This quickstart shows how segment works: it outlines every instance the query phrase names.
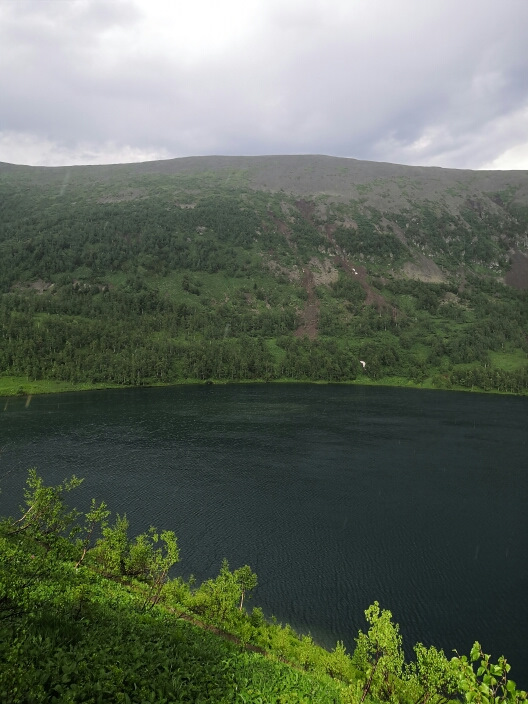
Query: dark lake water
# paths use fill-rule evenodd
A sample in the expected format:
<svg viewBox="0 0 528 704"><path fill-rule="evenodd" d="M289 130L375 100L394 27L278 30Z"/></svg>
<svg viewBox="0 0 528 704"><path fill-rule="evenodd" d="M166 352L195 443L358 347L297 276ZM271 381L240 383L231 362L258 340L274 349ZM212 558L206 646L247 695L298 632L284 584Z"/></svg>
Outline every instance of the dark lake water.
<svg viewBox="0 0 528 704"><path fill-rule="evenodd" d="M82 508L92 496L106 501L114 512L127 513L134 534L154 525L176 531L182 554L177 572L203 579L217 574L224 556L233 568L249 563L260 579L251 603L331 647L341 638L352 651L358 630L365 627L363 611L375 600L392 612L401 629L408 652L416 641L466 653L475 639L494 657L506 654L518 685L528 687L528 399L522 398L366 387L290 385L249 385L126 390L0 400L0 514L14 514L21 501L27 467L36 466L49 484L74 473L86 479L74 502Z"/></svg>

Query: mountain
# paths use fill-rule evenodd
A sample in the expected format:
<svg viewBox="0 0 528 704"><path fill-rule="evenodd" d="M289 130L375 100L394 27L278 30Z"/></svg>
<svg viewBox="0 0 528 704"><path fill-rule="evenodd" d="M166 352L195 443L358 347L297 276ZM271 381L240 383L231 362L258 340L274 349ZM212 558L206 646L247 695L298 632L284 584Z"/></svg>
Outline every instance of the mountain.
<svg viewBox="0 0 528 704"><path fill-rule="evenodd" d="M409 166L309 155L304 156L194 157L135 164L47 168L0 164L0 365L5 377L102 384L171 383L185 379L291 379L378 382L520 391L526 388L528 313L528 171L475 171Z"/></svg>

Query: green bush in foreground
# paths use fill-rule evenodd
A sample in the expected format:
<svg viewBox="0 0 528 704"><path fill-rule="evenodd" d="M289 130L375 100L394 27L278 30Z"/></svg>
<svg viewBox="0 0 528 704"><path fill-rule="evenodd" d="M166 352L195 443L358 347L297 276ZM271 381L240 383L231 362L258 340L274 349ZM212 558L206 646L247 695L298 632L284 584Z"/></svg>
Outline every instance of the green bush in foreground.
<svg viewBox="0 0 528 704"><path fill-rule="evenodd" d="M502 656L495 665L476 642L469 657L458 656L448 660L443 652L417 644L415 661L405 665L398 624L393 624L391 613L375 602L365 612L369 630L358 633L357 646L351 658L340 641L331 653L317 646L309 636L299 636L289 627L267 622L258 606L248 613L243 604L258 579L247 565L232 571L225 559L217 577L197 586L180 578L168 579L168 570L180 559L176 538L170 530L159 533L154 528L130 540L126 517L117 517L112 525L105 503L95 504L84 514L67 508L64 497L82 481L74 477L55 487L47 487L34 469L29 472L21 518L4 520L0 527L0 701L6 704L52 702L245 702L356 704L363 702L438 703L454 699L479 704L526 701L526 696L508 676L510 667Z"/></svg>

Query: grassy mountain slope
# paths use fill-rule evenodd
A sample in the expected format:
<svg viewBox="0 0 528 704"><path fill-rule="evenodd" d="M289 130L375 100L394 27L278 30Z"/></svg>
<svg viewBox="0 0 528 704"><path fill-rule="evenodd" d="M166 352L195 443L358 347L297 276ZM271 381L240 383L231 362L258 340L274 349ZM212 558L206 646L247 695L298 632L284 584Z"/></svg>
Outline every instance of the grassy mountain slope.
<svg viewBox="0 0 528 704"><path fill-rule="evenodd" d="M478 172L384 164L321 156L222 157L217 155L124 165L47 168L0 164L0 369L4 379L2 390L29 390L34 379L73 384L171 383L187 379L285 379L378 382L522 392L527 388L528 180L527 172Z"/></svg>

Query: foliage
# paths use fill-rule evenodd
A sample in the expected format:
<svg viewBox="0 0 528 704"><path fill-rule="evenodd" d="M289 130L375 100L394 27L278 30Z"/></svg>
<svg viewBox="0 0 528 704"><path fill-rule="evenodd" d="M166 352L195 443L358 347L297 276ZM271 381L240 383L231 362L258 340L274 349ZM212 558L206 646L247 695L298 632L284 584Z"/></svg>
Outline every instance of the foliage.
<svg viewBox="0 0 528 704"><path fill-rule="evenodd" d="M392 623L392 613L388 610L380 610L379 604L376 600L365 612L365 617L370 626L368 633L359 632L356 648L354 652L354 662L365 675L365 680L361 701L363 702L371 690L378 695L385 695L390 697L394 689L394 678L401 678L404 659L402 644L402 639L399 633L399 626Z"/></svg>
<svg viewBox="0 0 528 704"><path fill-rule="evenodd" d="M460 687L464 695L465 701L477 704L500 704L504 702L518 702L528 700L528 694L524 691L518 691L514 681L508 678L511 667L502 655L495 664L491 663L491 655L484 653L479 643L475 642L471 650L469 658L464 655L453 658L452 662L457 673ZM472 663L479 663L475 672Z"/></svg>
<svg viewBox="0 0 528 704"><path fill-rule="evenodd" d="M248 565L232 570L224 559L218 576L195 587L193 580L168 579L168 571L180 558L174 533L152 529L130 541L126 517L117 516L111 525L106 504L92 501L87 513L69 511L63 495L81 482L74 477L54 487L46 487L34 469L29 472L25 494L26 502L21 520L7 519L0 524L0 700L7 704L98 701L127 702L252 702L351 704L397 701L425 704L443 698L464 696L465 701L486 704L525 701L526 697L508 676L510 667L502 656L495 665L476 642L470 655L447 660L441 650L417 644L415 662L405 666L399 626L392 623L392 614L375 602L364 612L370 629L359 633L352 659L341 642L330 652L317 646L309 635L299 636L289 626L267 621L258 606L249 613L243 608L245 594L255 588L258 579ZM481 661L476 672L471 663Z"/></svg>
<svg viewBox="0 0 528 704"><path fill-rule="evenodd" d="M233 574L236 582L240 590L240 597L239 610L242 611L245 596L249 592L256 588L258 583L256 574L252 572L250 566L246 565L235 570Z"/></svg>
<svg viewBox="0 0 528 704"><path fill-rule="evenodd" d="M0 541L0 699L7 704L56 701L179 702L278 701L330 703L343 700L341 686L327 678L300 673L286 665L263 658L173 615L170 609L152 605L145 614L145 602L152 604L152 584L173 585L163 597L164 604L175 598L189 600L190 588L180 578L163 583L168 569L179 556L173 533L149 531L130 542L127 537L128 522L119 516L113 526L105 524L96 546L87 550L86 559L76 569L73 560L63 558L69 551L47 551L39 546L37 533L15 533L9 529L15 521L5 521ZM227 592L233 622L251 629L249 617L240 611L239 600L242 589L247 591L256 585L256 577L247 566L231 572L225 561L216 584L215 603L222 603L222 592ZM93 502L83 524L90 530L94 518L106 520ZM99 575L102 555L106 558L105 569L116 569L111 580ZM43 482L33 471L27 482L43 490ZM75 555L87 545L84 540L72 543ZM120 567L136 576L131 583L131 574L118 575ZM253 623L263 625L256 613ZM224 620L229 620L226 606Z"/></svg>
<svg viewBox="0 0 528 704"><path fill-rule="evenodd" d="M95 499L92 499L90 510L85 515L84 525L82 531L84 535L78 541L78 545L81 551L81 554L75 566L77 568L83 561L89 549L96 530L98 526L103 528L106 524L106 520L110 514L104 501L97 505Z"/></svg>
<svg viewBox="0 0 528 704"><path fill-rule="evenodd" d="M250 567L246 565L231 572L228 561L224 559L218 577L206 581L196 590L190 603L190 609L194 612L213 622L228 626L233 618L238 619L234 608L238 607L238 612L242 611L245 594L257 586L257 576L251 571Z"/></svg>
<svg viewBox="0 0 528 704"><path fill-rule="evenodd" d="M421 704L425 704L436 696L448 697L457 693L457 686L458 682L453 665L446 657L442 650L438 650L433 646L427 648L421 643L417 643L414 648L416 660L407 667L407 675L409 682L416 681L422 691Z"/></svg>
<svg viewBox="0 0 528 704"><path fill-rule="evenodd" d="M98 539L90 555L90 561L95 567L99 571L105 576L110 577L117 577L125 574L125 560L129 546L128 533L129 522L126 517L118 514L116 518L113 526L106 524L102 527L102 537Z"/></svg>
<svg viewBox="0 0 528 704"><path fill-rule="evenodd" d="M74 476L55 487L46 487L34 468L29 470L24 494L26 509L22 509L23 514L19 519L10 521L8 529L8 534L15 535L23 533L48 549L75 524L78 514L77 510L68 510L65 501L64 495L80 485L81 480Z"/></svg>

